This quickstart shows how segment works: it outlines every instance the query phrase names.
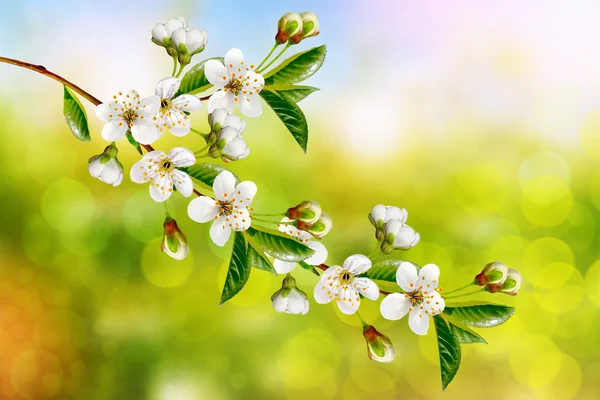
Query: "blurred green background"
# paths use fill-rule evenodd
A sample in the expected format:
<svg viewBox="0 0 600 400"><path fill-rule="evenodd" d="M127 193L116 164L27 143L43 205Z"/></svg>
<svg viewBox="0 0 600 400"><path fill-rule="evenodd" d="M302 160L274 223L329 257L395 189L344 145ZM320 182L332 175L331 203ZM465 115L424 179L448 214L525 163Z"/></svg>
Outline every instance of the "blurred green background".
<svg viewBox="0 0 600 400"><path fill-rule="evenodd" d="M186 216L187 199L175 193L168 205L190 242L191 255L179 263L159 252L164 208L150 199L146 188L127 179L116 189L88 176L87 159L105 147L93 109L86 101L94 141L88 144L74 140L62 118L62 87L45 77L7 65L0 65L2 139L0 153L0 399L361 399L372 397L380 399L600 399L600 347L598 341L600 294L599 242L600 176L600 63L597 48L599 4L586 1L505 2L483 6L478 2L306 1L300 5L277 2L207 1L81 2L27 0L0 4L1 55L44 64L102 99L130 85L146 96L153 93L155 83L170 72L170 59L149 41L152 24L182 14L192 27L209 29L210 40L202 58L223 54L231 47L241 47L249 61L259 61L271 46L277 19L286 11L314 10L320 17L322 34L297 47L328 44L328 58L322 70L307 83L323 89L302 103L310 125L309 151L305 156L270 110L249 123L245 135L252 152L248 159L229 165L241 178L255 181L260 188L253 204L258 212L277 212L306 199L316 199L334 219L334 229L323 241L330 251L329 264L340 264L349 254L370 253L375 243L366 215L377 202L408 208L410 225L421 233L421 244L401 256L418 263L436 263L442 269L441 286L448 290L465 284L489 261L500 260L522 272L525 282L517 297L483 294L480 299L517 306L517 314L501 327L479 331L490 344L465 346L460 373L442 395L435 334L417 338L404 321L387 321L378 316L378 303L364 301L360 311L366 319L392 338L398 354L394 363L382 365L368 359L358 319L341 315L334 306L312 306L307 316L280 315L273 310L269 296L280 287L280 279L254 269L244 291L224 306L217 306L231 248L216 248L208 237L208 225L193 224ZM201 149L201 139L193 134L180 141L167 135L154 145L164 151L176 145ZM311 294L317 277L298 268L294 273L300 287ZM130 167L139 157L126 142L120 143L120 161ZM207 131L205 108L191 117L195 128Z"/></svg>

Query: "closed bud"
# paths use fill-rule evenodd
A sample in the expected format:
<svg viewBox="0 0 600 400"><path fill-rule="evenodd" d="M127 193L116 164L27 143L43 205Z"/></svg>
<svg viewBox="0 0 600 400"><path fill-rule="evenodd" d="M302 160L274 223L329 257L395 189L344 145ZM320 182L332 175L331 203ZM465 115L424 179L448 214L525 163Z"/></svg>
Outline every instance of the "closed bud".
<svg viewBox="0 0 600 400"><path fill-rule="evenodd" d="M387 363L391 362L395 359L396 353L395 349L389 337L379 332L373 326L369 325L363 327L363 335L367 344L367 353L370 359L380 362Z"/></svg>
<svg viewBox="0 0 600 400"><path fill-rule="evenodd" d="M509 268L507 273L506 278L503 283L495 284L488 284L486 290L492 293L499 292L505 293L511 295L516 295L521 286L522 282L522 277L520 273L515 269Z"/></svg>
<svg viewBox="0 0 600 400"><path fill-rule="evenodd" d="M381 251L387 254L391 253L394 250L407 250L417 245L420 240L420 235L411 227L405 224L400 220L395 220L395 219L386 223L384 228L385 238L381 245Z"/></svg>
<svg viewBox="0 0 600 400"><path fill-rule="evenodd" d="M399 220L405 223L408 217L408 213L406 209L402 209L398 207L392 206L387 206L380 204L374 207L368 217L373 226L376 228L376 237L378 241L384 240L385 236L385 224L392 220Z"/></svg>
<svg viewBox="0 0 600 400"><path fill-rule="evenodd" d="M173 57L177 55L177 52L174 46L173 46L171 38L173 33L178 29L187 27L186 21L182 16L177 18L172 18L162 23L156 24L152 30L152 41L156 44L160 46L165 47L169 55Z"/></svg>
<svg viewBox="0 0 600 400"><path fill-rule="evenodd" d="M292 220L296 220L304 222L306 224L313 224L317 222L322 215L322 210L319 204L315 201L309 200L311 201L304 201L294 207L288 209L285 215Z"/></svg>
<svg viewBox="0 0 600 400"><path fill-rule="evenodd" d="M184 66L190 63L192 56L204 50L208 40L208 33L204 30L180 28L173 32L171 40L177 50L179 63Z"/></svg>
<svg viewBox="0 0 600 400"><path fill-rule="evenodd" d="M508 269L504 263L497 261L493 261L495 262L488 263L478 275L474 278L474 283L480 286L491 285L500 285L504 283L508 273Z"/></svg>
<svg viewBox="0 0 600 400"><path fill-rule="evenodd" d="M319 24L317 16L311 12L303 12L299 14L302 19L302 29L296 34L291 36L290 41L291 43L296 44L305 39L309 37L315 36L319 34Z"/></svg>
<svg viewBox="0 0 600 400"><path fill-rule="evenodd" d="M91 157L88 161L88 170L91 176L98 179L103 182L115 186L119 186L123 180L123 167L117 158L118 150L114 142L107 146L102 154Z"/></svg>
<svg viewBox="0 0 600 400"><path fill-rule="evenodd" d="M305 230L310 233L314 237L320 240L328 233L329 233L332 228L332 219L328 214L323 212L318 220ZM299 229L303 229L299 226L298 227Z"/></svg>
<svg viewBox="0 0 600 400"><path fill-rule="evenodd" d="M271 298L274 309L278 312L292 314L300 314L304 315L308 312L310 308L306 293L296 287L296 281L291 275L287 275L282 282L282 288L273 294Z"/></svg>
<svg viewBox="0 0 600 400"><path fill-rule="evenodd" d="M216 136L216 142L209 148L209 153L213 158L222 157L232 161L244 159L249 155L250 151L245 141L238 131L231 127L223 127Z"/></svg>
<svg viewBox="0 0 600 400"><path fill-rule="evenodd" d="M189 249L187 240L183 232L179 228L175 219L167 216L163 224L164 232L163 240L161 246L162 251L171 257L176 260L182 260L188 255Z"/></svg>
<svg viewBox="0 0 600 400"><path fill-rule="evenodd" d="M294 35L298 34L302 30L302 26L303 22L302 18L299 14L291 12L287 12L281 17L278 22L278 31L275 37L277 44L282 44L286 42Z"/></svg>

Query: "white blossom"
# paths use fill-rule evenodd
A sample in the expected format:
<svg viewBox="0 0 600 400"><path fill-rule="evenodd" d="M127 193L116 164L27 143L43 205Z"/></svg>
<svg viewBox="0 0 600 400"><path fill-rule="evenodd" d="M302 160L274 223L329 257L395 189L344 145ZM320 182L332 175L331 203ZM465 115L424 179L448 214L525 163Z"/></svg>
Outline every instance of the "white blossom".
<svg viewBox="0 0 600 400"><path fill-rule="evenodd" d="M206 30L188 29L182 27L173 32L171 39L178 52L193 55L203 50L207 44L208 38L208 34Z"/></svg>
<svg viewBox="0 0 600 400"><path fill-rule="evenodd" d="M176 18L172 18L167 20L162 23L157 23L152 30L152 37L156 43L166 46L170 46L171 38L172 34L178 29L187 27L186 20L182 17L178 17Z"/></svg>
<svg viewBox="0 0 600 400"><path fill-rule="evenodd" d="M123 180L123 167L115 158L111 158L103 164L103 155L98 155L91 158L89 161L88 169L91 176L98 179L103 182L115 186L119 186Z"/></svg>
<svg viewBox="0 0 600 400"><path fill-rule="evenodd" d="M303 262L314 266L319 265L325 262L328 256L328 252L325 246L320 242L316 240L312 240L313 236L307 232L300 230L290 223L294 222L288 218L283 218L277 226L278 230L291 236L308 247L314 250L314 254ZM292 262L275 259L273 265L278 274L284 274L289 272L297 266L297 262Z"/></svg>
<svg viewBox="0 0 600 400"><path fill-rule="evenodd" d="M182 94L174 98L179 88L181 82L178 78L172 77L168 77L161 80L156 86L155 93L160 99L160 108L158 112L154 117L155 125L159 132L159 137L163 135L164 131L169 130L174 135L180 137L187 135L191 127L191 122L186 112L194 111L200 109L202 105L201 101L195 96L187 94Z"/></svg>

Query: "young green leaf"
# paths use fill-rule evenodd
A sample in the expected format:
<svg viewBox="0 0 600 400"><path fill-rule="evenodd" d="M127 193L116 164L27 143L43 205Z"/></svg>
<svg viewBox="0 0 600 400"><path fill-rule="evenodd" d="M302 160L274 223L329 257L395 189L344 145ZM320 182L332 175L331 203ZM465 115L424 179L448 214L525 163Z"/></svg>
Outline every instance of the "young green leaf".
<svg viewBox="0 0 600 400"><path fill-rule="evenodd" d="M268 90L273 91L277 93L283 93L290 100L297 103L316 91L320 90L315 87L310 86L292 85L274 85L272 86L265 86L264 90Z"/></svg>
<svg viewBox="0 0 600 400"><path fill-rule="evenodd" d="M247 282L250 274L250 269L248 262L246 248L246 241L243 234L240 232L235 232L234 237L234 242L232 254L227 275L219 304L223 304L240 292Z"/></svg>
<svg viewBox="0 0 600 400"><path fill-rule="evenodd" d="M313 255L315 251L294 239L283 235L279 232L261 227L257 228L250 227L246 232L252 246L275 258L285 261L296 262L304 260Z"/></svg>
<svg viewBox="0 0 600 400"><path fill-rule="evenodd" d="M276 92L267 90L263 90L259 94L273 110L286 127L303 150L305 152L307 151L308 133L308 125L304 114L295 102L284 92Z"/></svg>
<svg viewBox="0 0 600 400"><path fill-rule="evenodd" d="M140 155L143 155L143 152L141 146L133 137L130 131L129 130L126 134L126 137L129 143L138 151Z"/></svg>
<svg viewBox="0 0 600 400"><path fill-rule="evenodd" d="M487 344L486 340L474 331L467 327L463 325L453 323L450 319L450 325L458 339L461 344L469 344L480 343Z"/></svg>
<svg viewBox="0 0 600 400"><path fill-rule="evenodd" d="M461 359L461 352L460 343L458 338L451 327L446 322L442 315L437 315L433 317L438 339L438 347L441 371L442 391L444 391L448 385L454 378L459 368Z"/></svg>
<svg viewBox="0 0 600 400"><path fill-rule="evenodd" d="M186 168L181 168L182 171L186 172L193 178L194 178L203 184L207 188L212 190L212 186L216 177L222 172L228 170L221 165L206 163L198 163ZM237 184L240 182L238 177L234 175Z"/></svg>
<svg viewBox="0 0 600 400"><path fill-rule="evenodd" d="M248 261L249 266L262 270L273 273L274 275L278 275L276 271L269 261L262 253L260 250L256 250L251 244L248 247L247 255Z"/></svg>
<svg viewBox="0 0 600 400"><path fill-rule="evenodd" d="M374 280L378 280L392 282L396 282L396 272L398 268L401 263L407 261L399 260L384 260L376 263L366 272L361 275ZM412 263L417 268L417 272L421 268L416 264Z"/></svg>
<svg viewBox="0 0 600 400"><path fill-rule="evenodd" d="M201 93L209 89L213 86L206 77L204 71L205 64L209 59L207 59L193 66L183 77L178 91L175 96L182 94L192 94ZM220 57L210 59L219 61L223 63L224 59Z"/></svg>
<svg viewBox="0 0 600 400"><path fill-rule="evenodd" d="M448 316L451 321L456 321L467 326L479 328L487 328L497 326L507 321L515 312L515 308L503 305L484 303L474 303L474 304L455 306L446 306L444 312Z"/></svg>
<svg viewBox="0 0 600 400"><path fill-rule="evenodd" d="M303 261L300 261L299 264L301 267L309 271L310 271L317 276L321 276L320 275L316 268L312 265L310 265Z"/></svg>
<svg viewBox="0 0 600 400"><path fill-rule="evenodd" d="M86 112L76 95L71 92L71 90L64 86L64 100L63 111L66 122L74 136L78 139L87 142L91 141Z"/></svg>
<svg viewBox="0 0 600 400"><path fill-rule="evenodd" d="M292 84L304 81L318 71L324 62L327 50L325 45L322 45L294 55L284 61L278 66L269 72L264 76L266 85Z"/></svg>

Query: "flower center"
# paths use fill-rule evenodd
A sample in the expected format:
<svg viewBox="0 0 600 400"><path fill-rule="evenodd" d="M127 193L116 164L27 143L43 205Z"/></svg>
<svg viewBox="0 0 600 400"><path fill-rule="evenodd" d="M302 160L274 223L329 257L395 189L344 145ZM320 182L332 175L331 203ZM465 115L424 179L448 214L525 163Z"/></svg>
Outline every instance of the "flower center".
<svg viewBox="0 0 600 400"><path fill-rule="evenodd" d="M340 279L340 285L346 285L350 284L353 280L353 277L349 272L345 271L344 272L340 274L339 281Z"/></svg>
<svg viewBox="0 0 600 400"><path fill-rule="evenodd" d="M137 112L135 110L129 109L125 109L127 110L123 113L122 118L127 124L130 128L132 127L133 123L133 122L138 116Z"/></svg>
<svg viewBox="0 0 600 400"><path fill-rule="evenodd" d="M161 169L167 172L169 172L173 169L173 165L170 159L168 158L167 158L162 162Z"/></svg>
<svg viewBox="0 0 600 400"><path fill-rule="evenodd" d="M408 294L412 304L416 304L418 305L422 303L424 299L424 297L423 293L419 290L409 293L406 294Z"/></svg>
<svg viewBox="0 0 600 400"><path fill-rule="evenodd" d="M235 78L231 78L231 79L227 85L226 84L225 88L231 90L232 93L235 94L240 90L243 86L242 82L239 79Z"/></svg>
<svg viewBox="0 0 600 400"><path fill-rule="evenodd" d="M220 213L220 214L225 215L231 215L233 211L233 205L228 201L219 201Z"/></svg>
<svg viewBox="0 0 600 400"><path fill-rule="evenodd" d="M170 99L161 99L160 111L164 112L172 108L172 103Z"/></svg>

